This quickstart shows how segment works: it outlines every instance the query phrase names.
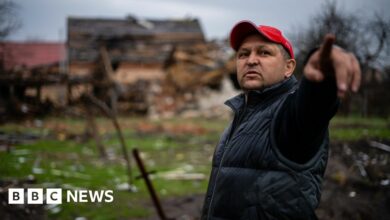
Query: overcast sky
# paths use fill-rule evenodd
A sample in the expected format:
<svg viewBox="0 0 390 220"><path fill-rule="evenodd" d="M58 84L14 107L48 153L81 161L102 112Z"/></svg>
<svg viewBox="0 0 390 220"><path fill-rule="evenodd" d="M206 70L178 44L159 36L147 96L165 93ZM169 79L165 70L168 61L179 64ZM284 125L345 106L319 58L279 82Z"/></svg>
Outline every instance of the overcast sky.
<svg viewBox="0 0 390 220"><path fill-rule="evenodd" d="M19 41L28 40L66 41L66 20L67 16L88 17L123 18L130 14L140 18L153 18L161 19L193 17L199 18L204 32L208 39L217 38L226 38L232 26L239 20L248 19L253 21L258 24L266 24L275 26L284 31L287 35L296 29L304 27L314 15L320 11L325 1L326 0L8 0L16 3L20 6L19 11L19 16L22 22L22 27L7 39ZM372 15L375 13L390 18L388 11L390 8L390 0L336 0L337 3L340 8L364 17Z"/></svg>

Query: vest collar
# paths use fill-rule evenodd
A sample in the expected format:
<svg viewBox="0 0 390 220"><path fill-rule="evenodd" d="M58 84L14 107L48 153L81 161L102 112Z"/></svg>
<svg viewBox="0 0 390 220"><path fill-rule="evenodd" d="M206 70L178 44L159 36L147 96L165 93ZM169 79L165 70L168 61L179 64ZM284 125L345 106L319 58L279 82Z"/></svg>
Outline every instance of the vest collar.
<svg viewBox="0 0 390 220"><path fill-rule="evenodd" d="M262 90L255 90L249 91L247 95L248 97L247 106L252 106L258 103L262 100L266 98L270 98L286 92L293 88L297 83L295 76L291 76L283 81L266 88ZM231 108L236 112L243 106L245 105L245 95L246 94L242 93L226 101L225 104Z"/></svg>

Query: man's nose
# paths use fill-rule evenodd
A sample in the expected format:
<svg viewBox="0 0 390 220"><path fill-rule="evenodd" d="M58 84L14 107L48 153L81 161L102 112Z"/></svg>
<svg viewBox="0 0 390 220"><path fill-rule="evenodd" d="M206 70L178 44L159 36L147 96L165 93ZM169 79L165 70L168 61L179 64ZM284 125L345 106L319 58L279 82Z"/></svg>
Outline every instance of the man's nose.
<svg viewBox="0 0 390 220"><path fill-rule="evenodd" d="M249 58L248 56L247 64L253 66L253 65L257 65L259 62L258 58L255 53L251 52L253 53L250 53Z"/></svg>

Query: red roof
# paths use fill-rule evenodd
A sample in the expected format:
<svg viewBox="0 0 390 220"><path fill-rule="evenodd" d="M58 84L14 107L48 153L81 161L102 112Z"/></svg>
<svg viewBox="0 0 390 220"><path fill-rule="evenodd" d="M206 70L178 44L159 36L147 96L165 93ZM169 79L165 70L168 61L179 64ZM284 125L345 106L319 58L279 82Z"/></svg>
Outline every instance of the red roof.
<svg viewBox="0 0 390 220"><path fill-rule="evenodd" d="M53 64L65 60L65 43L39 42L0 42L0 60L4 60L4 67L8 70L18 66L24 66L28 68L32 68L37 66Z"/></svg>

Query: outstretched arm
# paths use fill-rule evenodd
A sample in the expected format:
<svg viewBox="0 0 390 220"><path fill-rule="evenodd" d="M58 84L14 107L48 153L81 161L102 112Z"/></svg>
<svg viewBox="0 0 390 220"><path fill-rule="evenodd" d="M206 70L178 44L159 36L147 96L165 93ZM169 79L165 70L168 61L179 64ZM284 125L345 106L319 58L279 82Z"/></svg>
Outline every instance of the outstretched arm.
<svg viewBox="0 0 390 220"><path fill-rule="evenodd" d="M299 163L303 163L309 160L317 151L327 131L328 124L330 120L336 112L338 107L338 98L344 98L350 89L355 92L359 89L361 74L359 65L354 55L345 51L339 47L333 46L335 39L333 35L327 35L324 39L322 46L310 56L304 68L304 74L297 92L290 97L286 102L283 109L278 116L277 139L278 146L283 155L292 160Z"/></svg>

